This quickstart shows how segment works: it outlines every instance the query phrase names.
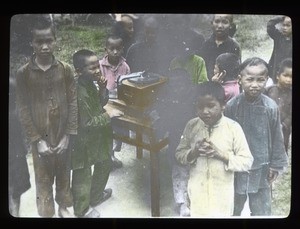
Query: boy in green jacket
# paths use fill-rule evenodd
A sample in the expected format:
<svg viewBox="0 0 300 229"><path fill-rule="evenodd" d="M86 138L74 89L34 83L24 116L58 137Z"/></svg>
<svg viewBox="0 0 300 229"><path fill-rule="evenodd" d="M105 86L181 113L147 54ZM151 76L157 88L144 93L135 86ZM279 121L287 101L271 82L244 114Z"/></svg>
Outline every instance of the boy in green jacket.
<svg viewBox="0 0 300 229"><path fill-rule="evenodd" d="M100 216L99 212L92 208L99 205L110 197L112 193L112 189L105 189L111 169L111 161L110 152L112 145L112 135L111 118L122 115L122 112L118 110L111 110L107 111L102 107L108 102L108 92L106 88L107 81L101 74L99 61L95 53L89 50L83 50L76 52L73 56L73 64L78 76L78 100L79 122L78 135L72 153L72 167L73 171L72 178L72 188L74 204L74 215L78 217L97 218Z"/></svg>

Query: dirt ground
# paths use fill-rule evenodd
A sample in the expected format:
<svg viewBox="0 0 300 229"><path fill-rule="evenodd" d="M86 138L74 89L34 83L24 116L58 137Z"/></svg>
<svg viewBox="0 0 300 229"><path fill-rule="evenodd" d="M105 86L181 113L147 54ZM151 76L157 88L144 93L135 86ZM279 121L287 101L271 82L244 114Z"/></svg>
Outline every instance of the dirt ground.
<svg viewBox="0 0 300 229"><path fill-rule="evenodd" d="M107 187L113 189L112 197L96 208L100 212L101 218L151 218L150 201L150 181L149 152L144 150L143 157L142 159L136 159L135 147L125 144L123 144L121 152L116 153L116 155L123 163L123 167L112 171L108 182ZM179 216L174 205L171 180L171 171L168 165L166 152L163 150L160 154L160 209L162 218L178 218ZM28 156L28 162L30 171L32 188L22 195L20 211L20 217L38 218L35 200L35 187L32 158L30 154ZM247 203L241 217L247 217L251 216ZM70 212L74 212L72 208L69 208Z"/></svg>

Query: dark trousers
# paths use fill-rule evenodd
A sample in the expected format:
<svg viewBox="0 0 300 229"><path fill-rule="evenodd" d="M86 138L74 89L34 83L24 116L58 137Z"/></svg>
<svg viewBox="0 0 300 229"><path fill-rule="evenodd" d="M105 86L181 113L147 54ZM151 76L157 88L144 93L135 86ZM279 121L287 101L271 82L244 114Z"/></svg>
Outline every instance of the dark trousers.
<svg viewBox="0 0 300 229"><path fill-rule="evenodd" d="M74 202L74 215L80 217L85 215L88 211L90 205L95 205L101 199L108 180L111 169L111 159L105 161L96 163L92 172L92 167L85 168L73 170L72 179L72 190Z"/></svg>
<svg viewBox="0 0 300 229"><path fill-rule="evenodd" d="M251 214L251 216L270 216L271 214L271 192L270 188L262 188L264 189L259 189L257 193L248 193L249 199L249 206ZM235 193L234 200L234 216L240 216L242 211L244 207L244 205L247 199L247 194L239 194Z"/></svg>
<svg viewBox="0 0 300 229"><path fill-rule="evenodd" d="M38 210L38 214L43 217L52 217L55 213L55 207L53 195L53 190L54 178L55 180L55 185L56 189L55 198L56 203L60 206L67 207L71 207L73 203L72 199L72 195L70 187L70 162L69 151L64 152L64 153L59 155L55 154L47 156L40 156L37 150L36 145L33 145L32 150L33 161L35 174L36 192L36 201Z"/></svg>

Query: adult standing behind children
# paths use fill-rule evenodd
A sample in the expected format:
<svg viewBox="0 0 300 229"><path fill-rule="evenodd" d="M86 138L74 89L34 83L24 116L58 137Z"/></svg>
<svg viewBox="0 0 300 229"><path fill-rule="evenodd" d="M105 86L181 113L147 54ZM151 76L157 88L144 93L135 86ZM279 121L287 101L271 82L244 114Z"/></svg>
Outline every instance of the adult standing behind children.
<svg viewBox="0 0 300 229"><path fill-rule="evenodd" d="M223 87L218 82L206 82L197 86L197 103L198 117L190 120L186 125L175 155L177 160L181 163L189 166L190 170L188 184L188 194L190 201L191 217L229 217L233 215L234 201L234 171L246 171L251 168L253 158L249 149L246 138L240 125L236 122L224 116L223 111L225 107L225 95Z"/></svg>
<svg viewBox="0 0 300 229"><path fill-rule="evenodd" d="M56 40L55 32L50 22L41 18L36 20L36 24L32 27L32 45L34 53L29 62L20 68L17 73L17 103L21 124L24 129L25 134L31 144L35 177L38 214L43 217L52 217L55 213L55 209L53 193L53 189L54 179L56 189L55 200L59 206L57 214L61 217L68 217L70 214L67 208L72 206L72 196L70 188L70 160L69 143L72 139L71 135L77 134L77 97L75 80L70 66L56 59L53 53L55 48Z"/></svg>
<svg viewBox="0 0 300 229"><path fill-rule="evenodd" d="M283 59L288 58L292 58L292 25L291 18L287 16L276 16L269 20L267 24L267 32L269 36L273 39L273 49L271 57L269 61L269 77L271 77L272 78L274 83L277 83L277 70L278 66Z"/></svg>
<svg viewBox="0 0 300 229"><path fill-rule="evenodd" d="M107 80L101 74L99 61L95 53L89 50L84 49L76 52L73 56L73 61L74 67L78 75L78 100L79 122L78 134L72 152L72 190L74 201L74 215L78 217L98 218L100 214L97 210L92 208L99 205L106 200L112 195L112 188L105 189L111 169L112 163L110 153L113 141L112 134L111 118L123 114L121 111L112 109L107 111L102 107L108 102L108 91L106 87ZM94 80L98 85L98 90Z"/></svg>
<svg viewBox="0 0 300 229"><path fill-rule="evenodd" d="M235 39L231 38L229 34L233 23L233 14L216 14L213 16L212 25L213 33L210 38L205 41L200 52L200 56L201 55L205 61L207 71L207 75L210 81L213 76L214 72L214 66L217 58L220 54L225 53L231 53L236 54L241 59L241 49L239 43Z"/></svg>
<svg viewBox="0 0 300 229"><path fill-rule="evenodd" d="M105 50L106 52L105 56L99 61L100 65L101 74L107 79L107 85L106 87L109 91L109 98L117 98L117 85L116 81L118 76L130 74L130 68L126 62L125 58L122 56L124 48L123 41L121 37L111 35L107 38ZM122 163L119 159L115 157L115 151L118 152L121 150L122 142L120 141L115 141L115 145L111 152L111 155L113 164L113 168L118 168L122 167ZM117 128L116 131L120 131Z"/></svg>
<svg viewBox="0 0 300 229"><path fill-rule="evenodd" d="M144 71L164 75L168 68L168 64L163 59L163 48L157 39L158 34L159 30L159 22L156 17L152 16L148 16L143 19L143 31L144 35L142 40L132 45L129 49L127 53L126 58L128 64L132 72L137 72Z"/></svg>
<svg viewBox="0 0 300 229"><path fill-rule="evenodd" d="M253 57L245 60L241 65L239 78L243 91L242 93L228 101L226 106L225 113L226 116L238 122L242 127L246 136L254 161L249 172L236 172L235 177L235 199L234 216L240 216L248 196L251 216L271 216L271 185L278 176L280 171L286 168L288 164L288 159L285 151L281 126L279 109L275 101L261 93L265 90L265 86L268 76L268 66L265 61L257 57Z"/></svg>
<svg viewBox="0 0 300 229"><path fill-rule="evenodd" d="M284 139L284 143L286 152L288 153L288 149L292 126L292 58L285 58L280 64L278 68L277 75L277 82L278 83L266 88L265 94L274 100L279 106L281 122Z"/></svg>

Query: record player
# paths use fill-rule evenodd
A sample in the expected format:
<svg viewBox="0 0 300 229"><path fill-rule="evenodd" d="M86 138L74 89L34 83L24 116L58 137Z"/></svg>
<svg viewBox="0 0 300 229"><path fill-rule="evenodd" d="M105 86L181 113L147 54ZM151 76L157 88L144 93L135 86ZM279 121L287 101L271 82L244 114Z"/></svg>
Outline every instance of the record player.
<svg viewBox="0 0 300 229"><path fill-rule="evenodd" d="M117 95L118 99L122 100L128 105L137 107L144 108L150 105L154 102L159 89L161 85L167 81L167 78L157 74L143 71L144 72L138 72L126 75L122 75L117 78L117 84L118 86L117 91Z"/></svg>

